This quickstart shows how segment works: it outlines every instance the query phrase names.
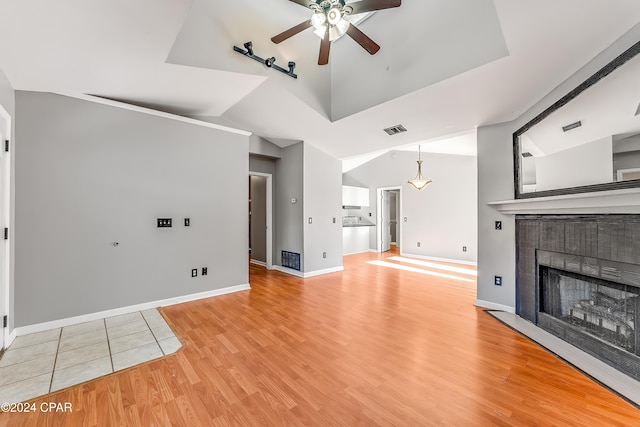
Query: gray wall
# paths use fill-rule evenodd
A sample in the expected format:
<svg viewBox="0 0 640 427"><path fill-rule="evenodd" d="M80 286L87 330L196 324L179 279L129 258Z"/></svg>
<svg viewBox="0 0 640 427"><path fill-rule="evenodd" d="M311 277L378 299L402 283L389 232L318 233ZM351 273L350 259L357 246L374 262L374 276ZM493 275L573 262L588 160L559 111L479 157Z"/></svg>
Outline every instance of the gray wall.
<svg viewBox="0 0 640 427"><path fill-rule="evenodd" d="M249 142L249 150L250 154L254 155L265 156L275 158L280 158L282 149L274 144L257 135L251 134Z"/></svg>
<svg viewBox="0 0 640 427"><path fill-rule="evenodd" d="M620 169L629 169L640 168L640 150L638 151L630 151L619 153L615 153L613 156L613 176L614 180L617 180L617 171Z"/></svg>
<svg viewBox="0 0 640 427"><path fill-rule="evenodd" d="M376 188L402 186L402 218L407 217L407 222L402 222L401 246L403 253L476 262L477 215L476 188L476 157L426 153L422 153L423 167L423 174L434 181L424 189L418 192L406 182L416 176L417 170L417 152L393 151L376 158L344 174L343 185L365 186L370 188L370 207L362 210L362 216L369 218L367 213L372 212L371 221L376 222ZM371 226L370 249L376 249L376 228ZM462 247L467 246L467 252L463 252Z"/></svg>
<svg viewBox="0 0 640 427"><path fill-rule="evenodd" d="M304 269L306 273L322 270L341 267L343 258L342 253L342 223L341 219L342 203L342 169L341 162L308 143L304 143L304 192L305 196L303 217L304 221ZM312 218L312 223L308 224L308 218ZM322 254L326 252L326 259Z"/></svg>
<svg viewBox="0 0 640 427"><path fill-rule="evenodd" d="M511 134L515 131L514 124L512 122L498 125L479 128L477 133L478 163L478 272L477 299L509 307L515 307L515 222L513 216L501 214L485 203L492 201L512 199L514 194L513 161ZM499 287L494 285L494 275L502 277L503 286ZM495 221L502 221L502 231L495 230Z"/></svg>
<svg viewBox="0 0 640 427"><path fill-rule="evenodd" d="M278 178L275 184L276 201L275 208L277 214L275 218L277 233L275 234L276 248L273 261L275 265L281 265L281 251L284 250L301 254L301 267L303 266L304 250L303 224L302 220L304 199L303 192L303 143L298 143L282 149L282 157L276 161L276 173ZM291 198L296 198L296 203L291 203Z"/></svg>
<svg viewBox="0 0 640 427"><path fill-rule="evenodd" d="M16 151L16 218L15 325L22 326L157 300L248 283L247 247L248 239L247 209L248 137L160 117L52 94L18 92L16 98L16 122L19 147ZM174 228L156 229L157 217L173 217ZM191 268L208 267L209 276L190 277ZM191 227L183 227L184 217L191 217Z"/></svg>
<svg viewBox="0 0 640 427"><path fill-rule="evenodd" d="M251 259L257 261L266 262L266 252L267 246L266 238L267 226L266 222L267 218L266 212L267 190L267 178L262 176L250 176L250 183L251 217L250 229L251 245Z"/></svg>
<svg viewBox="0 0 640 427"><path fill-rule="evenodd" d="M512 135L515 131L569 92L631 46L640 39L640 23L623 36L559 86L544 97L515 121L497 125L478 127L478 134L478 267L478 299L491 303L505 305L511 307L515 307L515 217L501 215L493 208L486 205L487 202L514 199L512 145ZM494 275L503 275L503 287L498 287L494 285ZM502 220L503 231L497 232L494 228L494 220Z"/></svg>

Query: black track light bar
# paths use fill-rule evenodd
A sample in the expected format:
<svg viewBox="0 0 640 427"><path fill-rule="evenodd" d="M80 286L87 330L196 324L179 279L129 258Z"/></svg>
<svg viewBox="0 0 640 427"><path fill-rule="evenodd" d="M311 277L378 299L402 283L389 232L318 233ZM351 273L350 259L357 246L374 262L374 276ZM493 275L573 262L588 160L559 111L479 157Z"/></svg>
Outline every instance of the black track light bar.
<svg viewBox="0 0 640 427"><path fill-rule="evenodd" d="M297 74L293 73L296 65L295 62L291 61L288 62L288 70L281 67L275 64L277 58L273 57L264 59L254 54L251 40L248 42L244 43L245 50L234 45L233 47L235 51L243 55L253 59L261 63L269 68L272 68L285 74L297 80Z"/></svg>

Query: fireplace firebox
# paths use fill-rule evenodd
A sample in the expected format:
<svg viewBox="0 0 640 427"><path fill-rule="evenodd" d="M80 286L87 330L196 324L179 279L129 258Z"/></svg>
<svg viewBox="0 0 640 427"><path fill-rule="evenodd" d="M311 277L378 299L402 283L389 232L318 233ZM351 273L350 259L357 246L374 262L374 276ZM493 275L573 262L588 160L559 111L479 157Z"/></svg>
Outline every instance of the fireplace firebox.
<svg viewBox="0 0 640 427"><path fill-rule="evenodd" d="M640 288L585 276L548 267L541 267L540 280L540 311L547 314L579 331L597 338L620 349L640 356L640 328L635 327L640 319Z"/></svg>

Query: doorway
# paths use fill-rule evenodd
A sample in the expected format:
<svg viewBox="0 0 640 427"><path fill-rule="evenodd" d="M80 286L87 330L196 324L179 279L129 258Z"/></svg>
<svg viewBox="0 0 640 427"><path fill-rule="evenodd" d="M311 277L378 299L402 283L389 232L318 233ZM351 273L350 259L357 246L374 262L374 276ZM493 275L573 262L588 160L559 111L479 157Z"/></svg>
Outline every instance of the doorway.
<svg viewBox="0 0 640 427"><path fill-rule="evenodd" d="M4 108L0 105L0 140L1 144L0 153L0 229L1 233L0 254L0 319L2 330L0 337L0 352L9 344L9 326L4 324L6 318L9 314L10 308L9 302L10 298L11 250L10 241L4 237L10 237L8 233L11 229L10 224L10 196L11 192L10 187L10 165L11 167L9 146L4 144L9 144L11 132L11 120L9 115Z"/></svg>
<svg viewBox="0 0 640 427"><path fill-rule="evenodd" d="M377 188L377 220L376 224L377 244L377 252L385 252L390 250L393 242L401 252L402 238L402 221L398 220L402 217L401 211L402 203L402 187Z"/></svg>
<svg viewBox="0 0 640 427"><path fill-rule="evenodd" d="M250 172L249 177L249 240L250 262L265 267L269 270L273 268L272 262L273 236L272 217L273 219L272 208L272 175L264 173Z"/></svg>

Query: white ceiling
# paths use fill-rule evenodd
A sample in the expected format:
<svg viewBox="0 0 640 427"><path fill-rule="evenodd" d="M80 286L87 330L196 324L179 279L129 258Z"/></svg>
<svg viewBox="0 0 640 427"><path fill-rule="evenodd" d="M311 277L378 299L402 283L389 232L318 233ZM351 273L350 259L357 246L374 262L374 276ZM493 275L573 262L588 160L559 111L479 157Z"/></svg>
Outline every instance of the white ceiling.
<svg viewBox="0 0 640 427"><path fill-rule="evenodd" d="M319 39L309 29L276 46L270 37L308 18L309 14L304 8L287 0L235 1L195 0L20 0L0 0L0 65L15 89L75 94L87 93L138 103L181 114L206 117L256 133L282 146L302 139L340 159L464 133L478 126L514 119L640 21L640 2L633 0L405 0L400 8L380 11L358 26L383 48L373 57L346 36L332 45L329 66L317 66ZM294 59L299 77L296 81L232 51L232 46L251 40L258 56L275 56L281 66ZM391 137L381 129L403 123L409 132Z"/></svg>

